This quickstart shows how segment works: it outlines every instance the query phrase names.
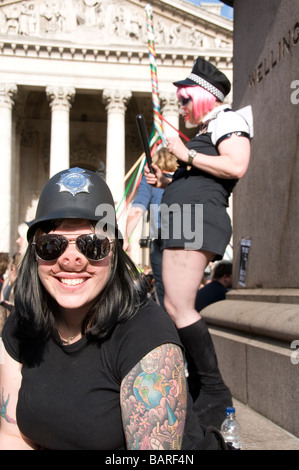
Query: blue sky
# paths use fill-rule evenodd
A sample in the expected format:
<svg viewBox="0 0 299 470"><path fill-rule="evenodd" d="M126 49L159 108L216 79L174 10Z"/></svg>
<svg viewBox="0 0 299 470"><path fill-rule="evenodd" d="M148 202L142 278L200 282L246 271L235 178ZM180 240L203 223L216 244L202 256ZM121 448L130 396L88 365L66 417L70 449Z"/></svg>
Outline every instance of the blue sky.
<svg viewBox="0 0 299 470"><path fill-rule="evenodd" d="M223 5L221 12L222 15L232 20L233 18L233 8L230 7L226 5ZM221 1L217 0L187 0L199 6L202 1L205 3L222 3Z"/></svg>

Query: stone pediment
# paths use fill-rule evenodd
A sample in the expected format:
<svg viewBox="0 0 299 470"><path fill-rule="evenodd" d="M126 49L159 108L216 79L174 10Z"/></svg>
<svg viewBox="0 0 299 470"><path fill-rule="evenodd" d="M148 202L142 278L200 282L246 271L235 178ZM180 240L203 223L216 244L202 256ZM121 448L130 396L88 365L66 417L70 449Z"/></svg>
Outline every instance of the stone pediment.
<svg viewBox="0 0 299 470"><path fill-rule="evenodd" d="M146 46L147 42L147 33L145 9L147 2L140 0L29 0L21 2L4 2L0 7L0 35L7 40L41 44L54 40L62 45L84 45L98 48L120 46L134 49ZM155 43L157 48L169 48L194 50L198 51L200 47L207 49L232 48L232 22L183 0L169 1L153 1L153 21L155 36Z"/></svg>

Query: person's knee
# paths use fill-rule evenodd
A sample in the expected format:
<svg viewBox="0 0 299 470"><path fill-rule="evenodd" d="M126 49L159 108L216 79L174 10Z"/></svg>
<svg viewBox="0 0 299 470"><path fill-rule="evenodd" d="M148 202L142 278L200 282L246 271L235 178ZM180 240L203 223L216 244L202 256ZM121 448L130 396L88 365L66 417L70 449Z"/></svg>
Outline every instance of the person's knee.
<svg viewBox="0 0 299 470"><path fill-rule="evenodd" d="M164 297L164 306L167 312L173 321L175 322L176 318L177 318L178 312L176 307L171 298L166 295Z"/></svg>

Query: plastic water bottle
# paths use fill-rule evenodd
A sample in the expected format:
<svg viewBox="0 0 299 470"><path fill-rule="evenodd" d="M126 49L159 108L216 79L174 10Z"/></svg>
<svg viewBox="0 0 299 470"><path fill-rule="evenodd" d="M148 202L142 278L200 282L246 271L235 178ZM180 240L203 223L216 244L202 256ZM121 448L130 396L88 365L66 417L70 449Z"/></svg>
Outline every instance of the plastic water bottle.
<svg viewBox="0 0 299 470"><path fill-rule="evenodd" d="M238 422L235 417L235 407L226 407L226 418L223 422L221 426L221 432L225 442L230 443L237 450L242 450L241 432L241 428Z"/></svg>

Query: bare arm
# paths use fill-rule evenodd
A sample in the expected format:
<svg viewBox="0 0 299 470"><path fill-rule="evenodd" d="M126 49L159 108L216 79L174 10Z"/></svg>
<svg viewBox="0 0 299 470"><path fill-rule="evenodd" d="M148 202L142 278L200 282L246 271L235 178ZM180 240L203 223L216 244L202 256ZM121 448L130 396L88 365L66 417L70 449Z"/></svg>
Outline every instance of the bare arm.
<svg viewBox="0 0 299 470"><path fill-rule="evenodd" d="M123 380L121 386L121 405L123 424L128 450L180 450L181 446L186 415L186 409L187 395L183 356L179 346L172 344L165 344L148 353L127 375Z"/></svg>
<svg viewBox="0 0 299 470"><path fill-rule="evenodd" d="M18 394L21 383L21 364L12 359L5 350L1 338L0 339L0 347L2 351L0 367L0 390L1 394L0 403L1 412L0 441L0 450L31 450L36 447L27 440L20 432L16 422L16 407L18 398Z"/></svg>
<svg viewBox="0 0 299 470"><path fill-rule="evenodd" d="M130 252L130 238L144 212L142 208L137 206L132 206L127 217L126 225L126 229L124 239L123 247L124 251Z"/></svg>
<svg viewBox="0 0 299 470"><path fill-rule="evenodd" d="M192 165L196 168L200 169L217 177L229 179L242 178L245 174L249 165L250 155L250 142L248 138L232 134L231 137L221 142L218 148L220 156L208 156L198 152L193 161ZM167 146L168 150L175 154L178 159L186 163L188 162L188 150L179 137L169 137Z"/></svg>

